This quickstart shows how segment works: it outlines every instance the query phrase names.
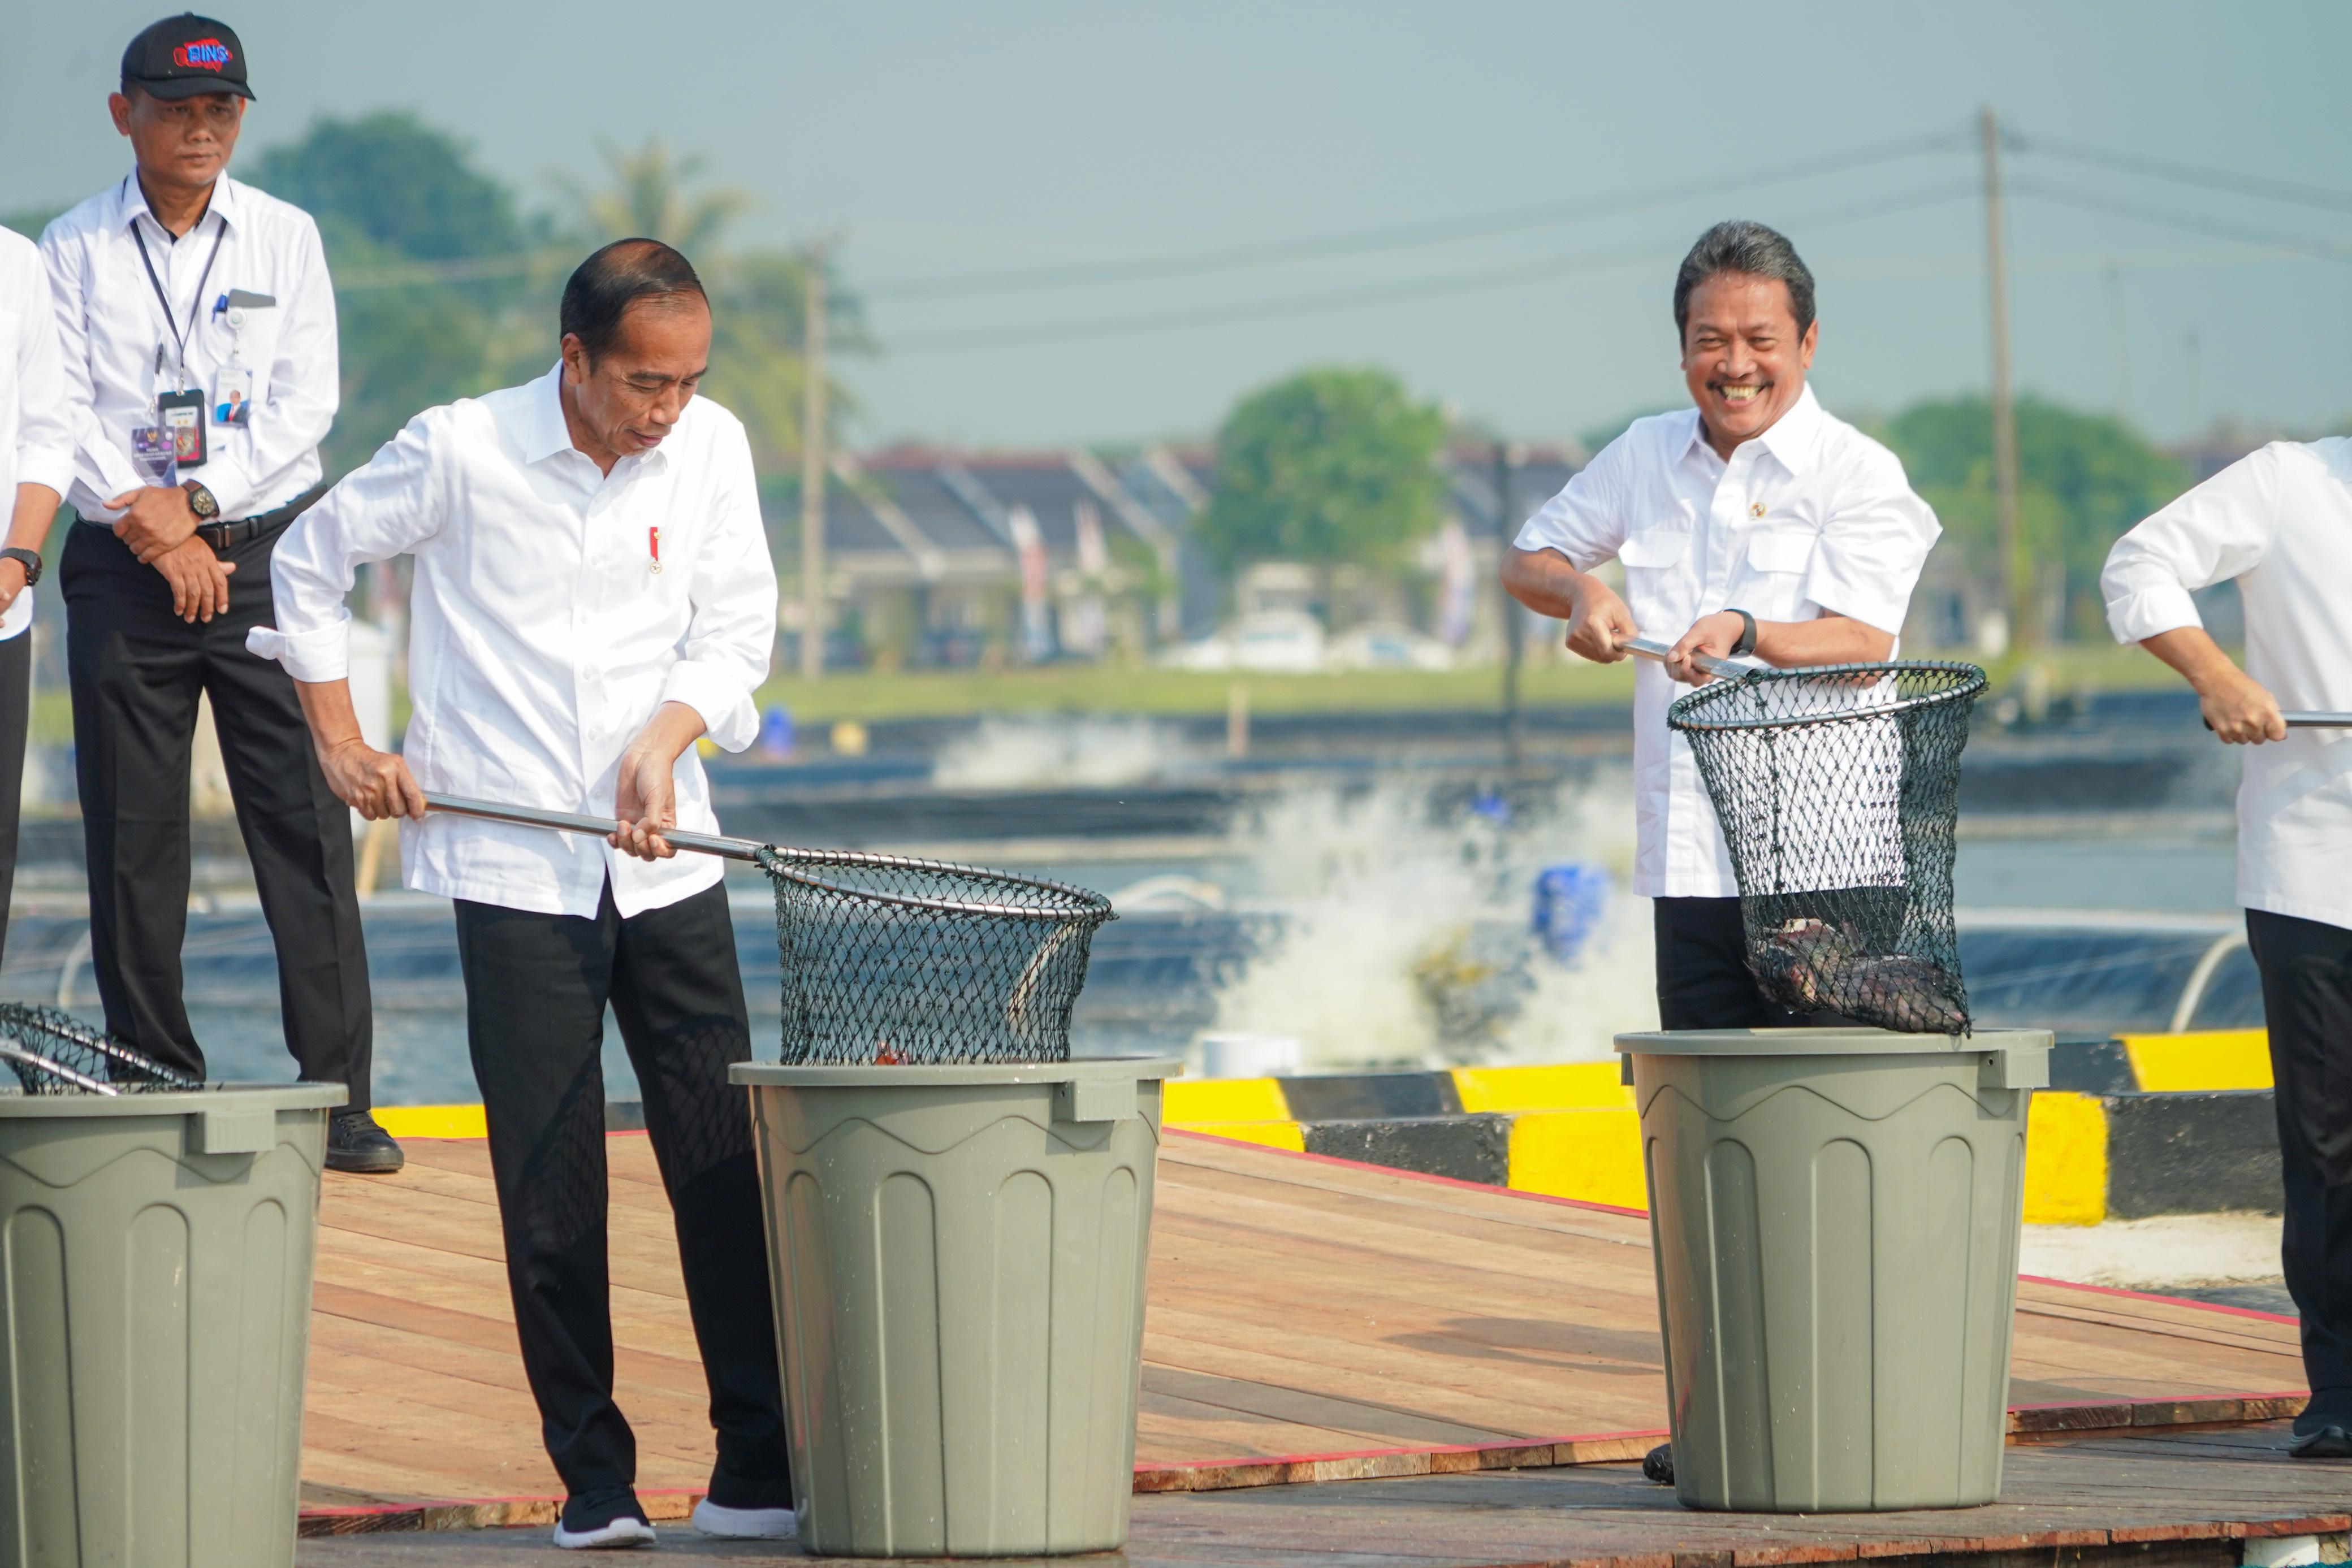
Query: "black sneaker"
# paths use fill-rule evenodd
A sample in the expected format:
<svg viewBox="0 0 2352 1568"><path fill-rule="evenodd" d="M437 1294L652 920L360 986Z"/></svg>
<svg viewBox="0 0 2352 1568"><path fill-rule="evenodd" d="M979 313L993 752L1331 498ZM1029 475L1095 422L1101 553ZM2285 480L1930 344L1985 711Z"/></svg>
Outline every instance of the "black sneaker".
<svg viewBox="0 0 2352 1568"><path fill-rule="evenodd" d="M631 1490L624 1489L567 1498L552 1539L557 1547L569 1550L628 1548L655 1543L656 1532Z"/></svg>
<svg viewBox="0 0 2352 1568"><path fill-rule="evenodd" d="M329 1170L362 1174L391 1174L402 1169L405 1159L397 1143L377 1124L369 1111L334 1113L329 1122L325 1166Z"/></svg>
<svg viewBox="0 0 2352 1568"><path fill-rule="evenodd" d="M719 1470L713 1475L708 1495L695 1505L691 1521L698 1532L715 1537L735 1539L787 1540L796 1538L797 1520L788 1478L751 1480Z"/></svg>
<svg viewBox="0 0 2352 1568"><path fill-rule="evenodd" d="M1642 1472L1646 1479L1658 1485L1673 1485L1675 1479L1671 1444L1662 1444L1648 1451L1642 1462Z"/></svg>

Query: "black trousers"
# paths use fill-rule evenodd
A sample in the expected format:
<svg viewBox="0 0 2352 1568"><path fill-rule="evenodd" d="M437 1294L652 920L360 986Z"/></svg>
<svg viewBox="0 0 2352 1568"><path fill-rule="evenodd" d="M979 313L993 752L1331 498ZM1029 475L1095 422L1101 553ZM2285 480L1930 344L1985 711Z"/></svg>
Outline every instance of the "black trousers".
<svg viewBox="0 0 2352 1568"><path fill-rule="evenodd" d="M199 695L208 694L242 835L278 957L284 1033L304 1079L348 1085L351 1110L369 1108L373 1019L355 882L350 812L326 785L291 679L280 664L246 651L246 631L271 621L270 559L278 533L233 548L229 612L193 626L172 614L170 587L106 528L84 523L70 529L60 567L90 901L91 961L109 1030L154 1059L201 1076L205 1062L184 1004L182 956L191 867L189 776Z"/></svg>
<svg viewBox="0 0 2352 1568"><path fill-rule="evenodd" d="M2301 1337L2306 1374L2315 1396L2352 1397L2352 928L2251 909L2246 916L2250 946L2261 974L2275 1089L2274 1095L2284 1189L2283 1249L2284 1279L2302 1317Z"/></svg>
<svg viewBox="0 0 2352 1568"><path fill-rule="evenodd" d="M1790 1027L1828 1020L1828 1015L1802 1015L1767 998L1747 966L1745 938L1738 897L1663 897L1654 901L1654 934L1657 994L1663 1030L1706 1030Z"/></svg>
<svg viewBox="0 0 2352 1568"><path fill-rule="evenodd" d="M0 955L4 955L18 852L22 779L29 716L33 636L30 630L0 643Z"/></svg>
<svg viewBox="0 0 2352 1568"><path fill-rule="evenodd" d="M647 1131L674 1213L685 1288L709 1389L719 1471L751 1489L789 1477L761 1198L745 1094L727 1082L728 1066L751 1058L747 1012L723 887L622 920L607 887L593 918L551 915L459 900L455 905L472 1060L484 1103L520 1349L550 1456L573 1498L629 1489L635 1478L635 1436L614 1399L614 1353L609 1301L604 1100L600 1055L608 1001L641 1084Z"/></svg>

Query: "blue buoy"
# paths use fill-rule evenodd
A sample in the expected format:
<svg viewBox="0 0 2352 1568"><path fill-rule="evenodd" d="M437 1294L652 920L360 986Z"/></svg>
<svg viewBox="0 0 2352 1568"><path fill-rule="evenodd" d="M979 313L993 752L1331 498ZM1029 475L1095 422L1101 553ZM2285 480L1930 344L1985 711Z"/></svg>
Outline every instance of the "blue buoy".
<svg viewBox="0 0 2352 1568"><path fill-rule="evenodd" d="M1546 867L1535 878L1531 925L1532 933L1557 961L1572 963L1604 920L1614 883L1606 868L1589 862L1565 862Z"/></svg>
<svg viewBox="0 0 2352 1568"><path fill-rule="evenodd" d="M761 755L776 758L788 758L793 750L795 735L794 726L787 708L776 704L763 713L758 743Z"/></svg>

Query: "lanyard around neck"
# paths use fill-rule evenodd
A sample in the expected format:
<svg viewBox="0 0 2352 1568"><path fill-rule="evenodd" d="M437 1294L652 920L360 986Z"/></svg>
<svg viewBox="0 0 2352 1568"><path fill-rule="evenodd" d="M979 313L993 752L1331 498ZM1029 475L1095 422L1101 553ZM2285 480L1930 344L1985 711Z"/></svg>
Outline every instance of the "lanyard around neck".
<svg viewBox="0 0 2352 1568"><path fill-rule="evenodd" d="M133 217L131 231L156 298L162 308L167 331L173 331L179 382L184 389L188 377L184 346L200 312L205 287L226 237L226 225L225 215L216 231L215 243L202 269L184 328L176 325L173 308Z"/></svg>

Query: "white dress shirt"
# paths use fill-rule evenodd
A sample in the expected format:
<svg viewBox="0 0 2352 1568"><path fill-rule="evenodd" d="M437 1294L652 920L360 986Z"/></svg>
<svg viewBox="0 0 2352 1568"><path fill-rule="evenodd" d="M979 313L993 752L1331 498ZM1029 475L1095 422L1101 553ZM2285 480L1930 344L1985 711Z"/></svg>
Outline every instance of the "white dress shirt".
<svg viewBox="0 0 2352 1568"><path fill-rule="evenodd" d="M205 217L177 240L153 218L135 173L52 221L40 240L55 299L68 393L76 422L77 471L69 500L85 520L110 524L121 515L102 503L148 483L133 463L130 431L154 423L158 350L164 351L160 390L180 390L179 334L185 331L185 381L213 398L224 366L240 364L251 379L249 423L238 427L207 422L207 462L180 469L180 480L199 480L215 497L224 521L257 516L290 502L320 481L319 452L340 401L338 341L332 290L317 227L307 213L224 175L217 181ZM245 308L241 327L215 307L233 289L270 298L274 305ZM155 284L173 306L168 324Z"/></svg>
<svg viewBox="0 0 2352 1568"><path fill-rule="evenodd" d="M1760 435L1736 447L1727 464L1706 442L1696 408L1638 420L1528 521L1515 542L1521 550L1556 549L1581 572L1614 557L1623 564L1628 606L1643 636L1674 643L1701 616L1736 607L1763 621L1794 622L1838 612L1888 632L1900 632L1913 587L1940 529L1931 509L1909 488L1899 462L1888 449L1822 410L1809 385L1790 409ZM1664 723L1671 702L1689 690L1646 659L1634 674L1635 894L1650 897L1722 897L1738 893L1718 821L1686 741Z"/></svg>
<svg viewBox="0 0 2352 1568"><path fill-rule="evenodd" d="M14 507L18 486L28 483L46 486L64 497L70 484L73 465L73 440L47 280L38 251L31 241L11 231L0 228L0 515ZM35 590L26 588L0 617L0 641L21 634L31 624Z"/></svg>
<svg viewBox="0 0 2352 1568"><path fill-rule="evenodd" d="M2288 710L2352 711L2352 437L2271 444L2225 469L2132 528L2112 549L2101 579L2111 629L2127 643L2201 622L2189 594L2226 580L2236 579L2245 612L2244 668ZM2352 928L2352 729L2296 728L2282 741L2244 747L2238 800L2239 901L2242 906Z"/></svg>
<svg viewBox="0 0 2352 1568"><path fill-rule="evenodd" d="M358 564L413 555L409 662L412 714L403 751L425 790L611 818L620 756L665 700L693 706L717 746L740 752L758 736L754 691L768 671L778 600L745 430L725 408L697 397L658 448L618 461L607 476L572 444L560 403L560 367L536 382L426 411L296 521L277 545L272 571L277 626L251 631L247 646L308 683L347 677L348 595ZM413 889L533 912L593 916L608 877L622 917L667 905L719 882L721 862L696 852L646 863L591 837L435 814L402 828L405 883ZM692 747L675 765L678 826L716 832L708 781Z"/></svg>

